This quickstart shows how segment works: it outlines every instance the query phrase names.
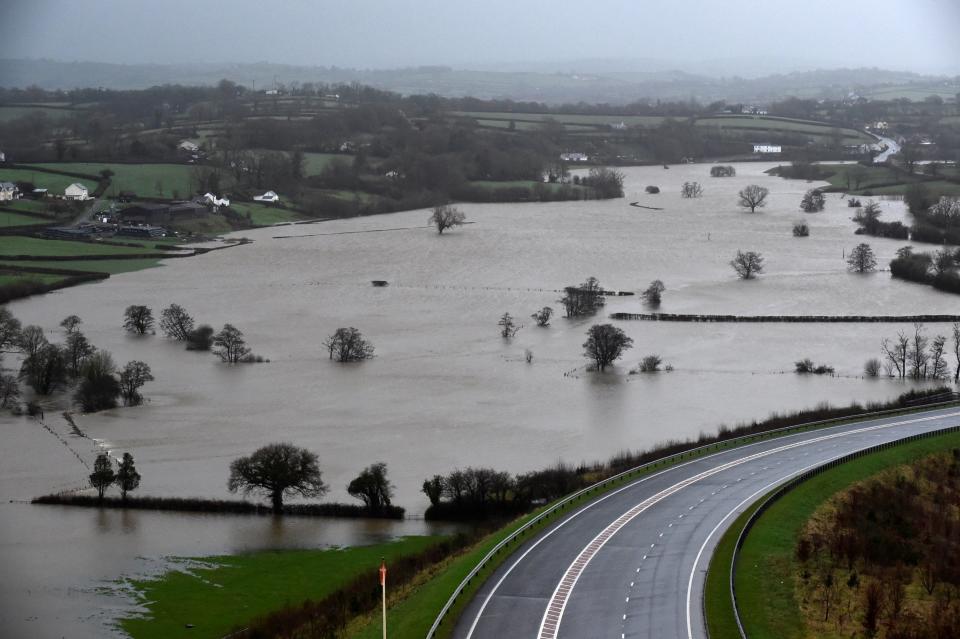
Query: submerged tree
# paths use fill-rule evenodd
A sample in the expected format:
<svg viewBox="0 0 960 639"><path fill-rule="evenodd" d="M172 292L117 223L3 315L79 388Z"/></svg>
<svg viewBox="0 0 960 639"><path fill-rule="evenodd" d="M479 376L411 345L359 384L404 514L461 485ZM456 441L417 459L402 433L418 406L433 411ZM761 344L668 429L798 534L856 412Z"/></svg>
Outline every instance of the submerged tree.
<svg viewBox="0 0 960 639"><path fill-rule="evenodd" d="M244 361L250 354L251 350L247 346L241 331L230 324L225 324L222 329L213 339L213 343L214 347L213 352L220 357L223 362L234 364Z"/></svg>
<svg viewBox="0 0 960 639"><path fill-rule="evenodd" d="M516 325L511 315L508 312L503 314L503 315L498 322L498 326L500 327L500 335L505 339L510 339L515 336L521 327Z"/></svg>
<svg viewBox="0 0 960 639"><path fill-rule="evenodd" d="M116 478L111 461L107 453L104 452L97 455L94 464L93 472L89 476L89 481L92 487L96 489L98 494L98 499L102 501L106 490L115 482Z"/></svg>
<svg viewBox="0 0 960 639"><path fill-rule="evenodd" d="M34 390L37 394L47 395L66 384L68 377L68 371L65 353L63 348L56 344L44 343L31 355L23 360L20 375Z"/></svg>
<svg viewBox="0 0 960 639"><path fill-rule="evenodd" d="M148 382L154 380L151 370L149 365L141 361L135 360L127 363L119 375L120 391L126 406L136 406L143 402L143 398L138 390Z"/></svg>
<svg viewBox="0 0 960 639"><path fill-rule="evenodd" d="M127 493L137 489L140 483L141 477L136 469L133 456L128 452L126 452L119 464L114 481L121 490L121 497L124 502L126 499Z"/></svg>
<svg viewBox="0 0 960 639"><path fill-rule="evenodd" d="M588 339L583 345L585 350L584 355L594 361L598 370L603 371L616 360L620 358L624 351L632 347L633 340L620 329L610 324L593 325L587 332Z"/></svg>
<svg viewBox="0 0 960 639"><path fill-rule="evenodd" d="M641 296L647 304L655 307L660 305L662 296L662 294L666 289L664 283L658 279L652 281L645 291L641 295Z"/></svg>
<svg viewBox="0 0 960 639"><path fill-rule="evenodd" d="M89 357L93 355L95 349L90 343L83 333L74 328L68 332L65 342L64 351L68 372L71 377L77 377L80 375L83 365Z"/></svg>
<svg viewBox="0 0 960 639"><path fill-rule="evenodd" d="M751 213L755 212L757 208L766 206L766 199L770 193L768 188L757 185L748 185L738 193L739 198L738 205L744 208L749 208Z"/></svg>
<svg viewBox="0 0 960 639"><path fill-rule="evenodd" d="M872 272L876 269L877 261L871 247L865 243L861 243L852 250L847 260L848 269L855 272L860 273Z"/></svg>
<svg viewBox="0 0 960 639"><path fill-rule="evenodd" d="M826 201L824 195L819 189L811 189L806 192L801 201L801 209L806 212L818 212L824 210Z"/></svg>
<svg viewBox="0 0 960 639"><path fill-rule="evenodd" d="M249 456L236 459L231 463L228 484L230 492L241 490L246 494L257 492L270 497L274 514L282 513L284 495L299 495L303 497L317 497L327 493L328 487L322 480L322 474L319 468L317 455L307 450L288 443L274 443L262 447Z"/></svg>
<svg viewBox="0 0 960 639"><path fill-rule="evenodd" d="M127 331L142 335L146 333L152 329L154 325L154 320L151 309L144 305L131 305L126 308L124 315L124 327Z"/></svg>
<svg viewBox="0 0 960 639"><path fill-rule="evenodd" d="M745 252L738 250L735 258L731 260L730 264L740 278L746 280L752 279L757 275L763 273L763 263L764 259L760 253L752 251Z"/></svg>
<svg viewBox="0 0 960 639"><path fill-rule="evenodd" d="M465 222L465 214L455 207L451 205L439 205L434 208L431 216L428 220L428 223L436 227L438 234L442 234L446 230L454 226L462 226Z"/></svg>
<svg viewBox="0 0 960 639"><path fill-rule="evenodd" d="M700 198L703 194L703 187L697 182L684 182L681 188L681 196L684 198Z"/></svg>
<svg viewBox="0 0 960 639"><path fill-rule="evenodd" d="M177 304L172 304L161 312L160 327L167 337L179 341L187 341L194 328L194 320L186 311L183 307Z"/></svg>
<svg viewBox="0 0 960 639"><path fill-rule="evenodd" d="M80 374L80 382L74 394L74 401L79 404L84 412L94 412L117 407L117 400L121 393L120 385L115 376L115 365L109 353L102 351L98 351L90 356L83 364Z"/></svg>
<svg viewBox="0 0 960 639"><path fill-rule="evenodd" d="M81 318L74 314L66 317L60 322L60 326L64 329L67 334L73 333L82 322Z"/></svg>
<svg viewBox="0 0 960 639"><path fill-rule="evenodd" d="M186 338L186 350L205 351L209 351L213 345L214 337L214 330L210 325L203 324L189 332Z"/></svg>
<svg viewBox="0 0 960 639"><path fill-rule="evenodd" d="M537 326L542 327L548 326L554 311L551 307L546 306L541 309L530 316L536 321Z"/></svg>
<svg viewBox="0 0 960 639"><path fill-rule="evenodd" d="M341 363L365 360L374 357L374 347L369 341L365 339L360 331L353 327L337 328L334 334L329 337L323 342L323 346L328 350L329 358Z"/></svg>
<svg viewBox="0 0 960 639"><path fill-rule="evenodd" d="M363 501L368 510L377 511L390 506L393 494L393 486L387 477L387 465L383 462L378 462L367 467L354 479L347 485L347 490L350 495Z"/></svg>
<svg viewBox="0 0 960 639"><path fill-rule="evenodd" d="M605 304L602 287L596 277L590 276L581 286L569 286L564 289L564 296L559 301L564 307L567 318L575 317L594 313Z"/></svg>
<svg viewBox="0 0 960 639"><path fill-rule="evenodd" d="M6 307L0 307L0 352L20 348L21 338L21 324Z"/></svg>

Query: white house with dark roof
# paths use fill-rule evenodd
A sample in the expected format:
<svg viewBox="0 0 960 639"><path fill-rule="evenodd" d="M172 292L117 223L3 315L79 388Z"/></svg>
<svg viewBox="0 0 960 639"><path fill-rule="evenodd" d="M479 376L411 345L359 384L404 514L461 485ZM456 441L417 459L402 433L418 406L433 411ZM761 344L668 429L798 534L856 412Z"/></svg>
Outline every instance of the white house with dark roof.
<svg viewBox="0 0 960 639"><path fill-rule="evenodd" d="M74 183L66 187L64 195L66 199L77 200L86 200L90 198L88 190L86 186L80 183Z"/></svg>
<svg viewBox="0 0 960 639"><path fill-rule="evenodd" d="M767 144L763 143L753 144L753 153L758 154L778 154L782 152L782 146L780 145Z"/></svg>

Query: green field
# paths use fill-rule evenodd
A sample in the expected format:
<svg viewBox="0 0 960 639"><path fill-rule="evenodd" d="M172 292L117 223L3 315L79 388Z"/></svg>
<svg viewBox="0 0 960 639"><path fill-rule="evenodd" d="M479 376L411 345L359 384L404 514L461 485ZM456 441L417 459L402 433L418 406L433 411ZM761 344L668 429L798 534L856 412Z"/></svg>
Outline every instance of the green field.
<svg viewBox="0 0 960 639"><path fill-rule="evenodd" d="M111 169L114 173L107 194L112 196L124 191L129 191L144 197L152 197L173 198L177 195L182 198L188 198L193 192L195 182L192 178L193 167L188 165L168 164L121 164L99 163L52 163L35 165L44 168L97 175L104 169Z"/></svg>
<svg viewBox="0 0 960 639"><path fill-rule="evenodd" d="M454 112L453 115L488 121L498 120L508 122L513 119L519 129L522 122L532 123L536 125L545 120L552 119L563 124L601 126L618 124L622 122L628 126L658 126L665 118L661 116L624 116L580 114L549 114L527 113L493 112Z"/></svg>
<svg viewBox="0 0 960 639"><path fill-rule="evenodd" d="M45 239L22 236L1 236L0 241L0 259L5 255L32 255L44 257L66 256L101 255L122 255L143 254L146 250L139 248L116 246L94 242L82 242L65 240Z"/></svg>
<svg viewBox="0 0 960 639"><path fill-rule="evenodd" d="M92 194L98 185L96 181L61 175L23 169L0 168L0 181L16 182L21 181L31 182L38 188L47 188L51 194L63 195L65 188L75 182L84 184ZM61 170L72 170L64 168ZM84 171L77 171L84 174ZM58 166L67 167L65 165Z"/></svg>
<svg viewBox="0 0 960 639"><path fill-rule="evenodd" d="M748 536L738 560L736 582L739 606L744 615L745 628L750 639L805 639L808 635L794 592L794 582L797 572L794 556L798 535L811 515L834 494L887 468L909 463L924 456L960 445L960 432L945 435L906 444L849 462L816 476L805 482L770 507L761 517ZM726 536L740 534L731 528Z"/></svg>
<svg viewBox="0 0 960 639"><path fill-rule="evenodd" d="M874 138L863 132L852 129L817 123L779 118L759 116L739 116L701 118L696 121L697 126L761 135L763 133L775 133L779 134L792 133L823 138L832 138L834 129L840 130L844 144L858 144L875 142Z"/></svg>
<svg viewBox="0 0 960 639"><path fill-rule="evenodd" d="M939 180L933 181L923 182L924 187L935 197L944 196L960 196L960 184ZM909 185L907 184L900 184L898 185L865 189L874 195L904 195Z"/></svg>
<svg viewBox="0 0 960 639"><path fill-rule="evenodd" d="M0 211L0 227L7 227L33 225L51 223L51 221L42 218L18 214L6 211Z"/></svg>
<svg viewBox="0 0 960 639"><path fill-rule="evenodd" d="M255 225L260 226L264 226L301 220L306 218L301 214L287 209L257 203L237 202L231 202L231 209L244 216L249 214L251 222Z"/></svg>
<svg viewBox="0 0 960 639"><path fill-rule="evenodd" d="M38 281L46 284L50 284L58 282L69 276L43 273L35 273L15 271L9 271L4 269L0 269L0 286L11 284L24 281Z"/></svg>
<svg viewBox="0 0 960 639"><path fill-rule="evenodd" d="M48 203L43 200L24 199L26 198L9 201L0 202L0 207L20 211L42 213L46 211L48 207Z"/></svg>
<svg viewBox="0 0 960 639"><path fill-rule="evenodd" d="M78 114L83 113L70 109L52 108L41 106L30 106L0 105L0 123L5 123L15 119L37 114L41 114L52 120L63 119Z"/></svg>
<svg viewBox="0 0 960 639"><path fill-rule="evenodd" d="M305 163L305 174L309 176L320 174L329 163L337 159L348 164L352 164L354 158L350 155L323 153L318 153L308 152L304 153Z"/></svg>
<svg viewBox="0 0 960 639"><path fill-rule="evenodd" d="M298 604L308 599L316 601L366 573L375 585L381 557L386 557L387 564L399 556L418 553L437 541L438 537L408 537L388 544L321 550L267 551L241 555L199 559L207 566L166 573L157 580L135 581L131 583L147 610L146 617L122 620L120 627L135 639L188 637L212 639L222 637L255 618L285 606Z"/></svg>

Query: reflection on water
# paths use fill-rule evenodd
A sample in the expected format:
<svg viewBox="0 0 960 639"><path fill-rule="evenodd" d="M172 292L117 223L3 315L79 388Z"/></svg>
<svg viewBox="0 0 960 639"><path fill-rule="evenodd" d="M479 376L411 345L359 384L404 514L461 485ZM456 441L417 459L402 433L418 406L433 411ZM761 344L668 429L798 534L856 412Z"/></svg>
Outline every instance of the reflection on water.
<svg viewBox="0 0 960 639"><path fill-rule="evenodd" d="M396 502L418 515L427 504L418 489L425 476L469 465L486 465L519 472L565 460L576 464L667 439L696 436L717 426L817 404L886 399L906 390L900 383L861 380L862 364L897 326L617 323L635 342L623 361L605 374L586 373L582 350L586 328L610 312L643 310L639 297L613 297L600 318L571 321L557 316L548 329L527 325L509 343L498 337L496 321L506 310L519 319L548 304L557 308L558 289L594 275L611 288L640 291L654 278L666 282L662 312L748 313L954 313L954 301L928 287L891 280L888 273L859 276L847 273L842 255L860 242L843 199L830 193L825 213L803 215L797 205L808 184L764 176L769 164L738 164L736 178L710 179L708 165L628 169L625 200L518 205L462 205L473 224L439 237L428 228L279 239L272 236L416 227L426 222L424 211L329 222L320 225L244 231L255 243L10 304L24 324L40 324L57 340L62 316L79 314L87 337L121 363L135 358L149 363L157 380L145 388L149 404L76 418L81 430L117 453L131 450L143 477L140 494L225 498L229 461L271 441L287 440L318 452L332 501L350 501L344 486L368 463L386 461L397 488ZM78 623L93 608L107 605L91 588L102 581L155 569L164 555L195 556L257 549L363 543L433 530L422 522L325 521L144 512L99 512L5 503L82 484L89 472L71 451L90 463L96 443L71 434L53 402L46 410L47 424L68 443L26 419L0 418L0 564L11 577L2 581L2 625L36 636L97 636L101 617ZM122 309L135 302L158 310L176 301L203 323L237 325L268 364L226 367L209 354L191 353L159 337L134 338L121 331ZM375 344L378 357L361 365L337 366L322 351L321 341L340 326L357 326ZM738 248L764 253L768 272L756 282L738 282L727 264ZM736 192L751 182L770 187L769 206L753 216L736 207ZM793 362L805 357L837 367L837 378L792 375ZM626 376L644 355L659 354L675 372ZM869 238L882 265L893 256L900 242ZM705 197L683 201L677 191L686 180L702 181ZM885 220L905 216L902 202L883 201ZM810 225L810 238L792 238L791 226L800 219ZM660 207L662 212L630 207L631 200ZM644 194L646 184L660 185L661 195ZM370 280L388 280L389 287L372 288ZM534 352L532 364L523 361L525 348Z"/></svg>

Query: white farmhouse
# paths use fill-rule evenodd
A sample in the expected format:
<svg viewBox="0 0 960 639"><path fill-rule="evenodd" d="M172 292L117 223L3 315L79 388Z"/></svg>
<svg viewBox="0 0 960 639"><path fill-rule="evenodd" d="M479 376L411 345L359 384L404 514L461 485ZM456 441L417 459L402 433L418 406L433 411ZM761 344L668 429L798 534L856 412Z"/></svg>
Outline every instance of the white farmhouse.
<svg viewBox="0 0 960 639"><path fill-rule="evenodd" d="M762 144L753 144L753 153L758 154L780 154L782 151L782 145Z"/></svg>
<svg viewBox="0 0 960 639"><path fill-rule="evenodd" d="M260 202L274 203L279 202L279 198L278 194L273 191L268 191L262 195L253 196L252 200Z"/></svg>
<svg viewBox="0 0 960 639"><path fill-rule="evenodd" d="M85 200L89 199L89 193L87 187L80 183L74 183L65 188L65 198L73 200Z"/></svg>
<svg viewBox="0 0 960 639"><path fill-rule="evenodd" d="M197 153L199 150L199 146L195 143L189 140L184 140L179 143L178 148L183 151L190 153Z"/></svg>
<svg viewBox="0 0 960 639"><path fill-rule="evenodd" d="M19 195L19 189L15 184L8 182L0 182L0 201L8 201L16 199Z"/></svg>
<svg viewBox="0 0 960 639"><path fill-rule="evenodd" d="M560 153L560 160L566 162L586 162L590 160L587 154L579 152L569 152L565 153Z"/></svg>
<svg viewBox="0 0 960 639"><path fill-rule="evenodd" d="M207 193L203 196L203 200L207 203L217 208L222 207L230 207L230 200L227 198L218 198L215 194Z"/></svg>

